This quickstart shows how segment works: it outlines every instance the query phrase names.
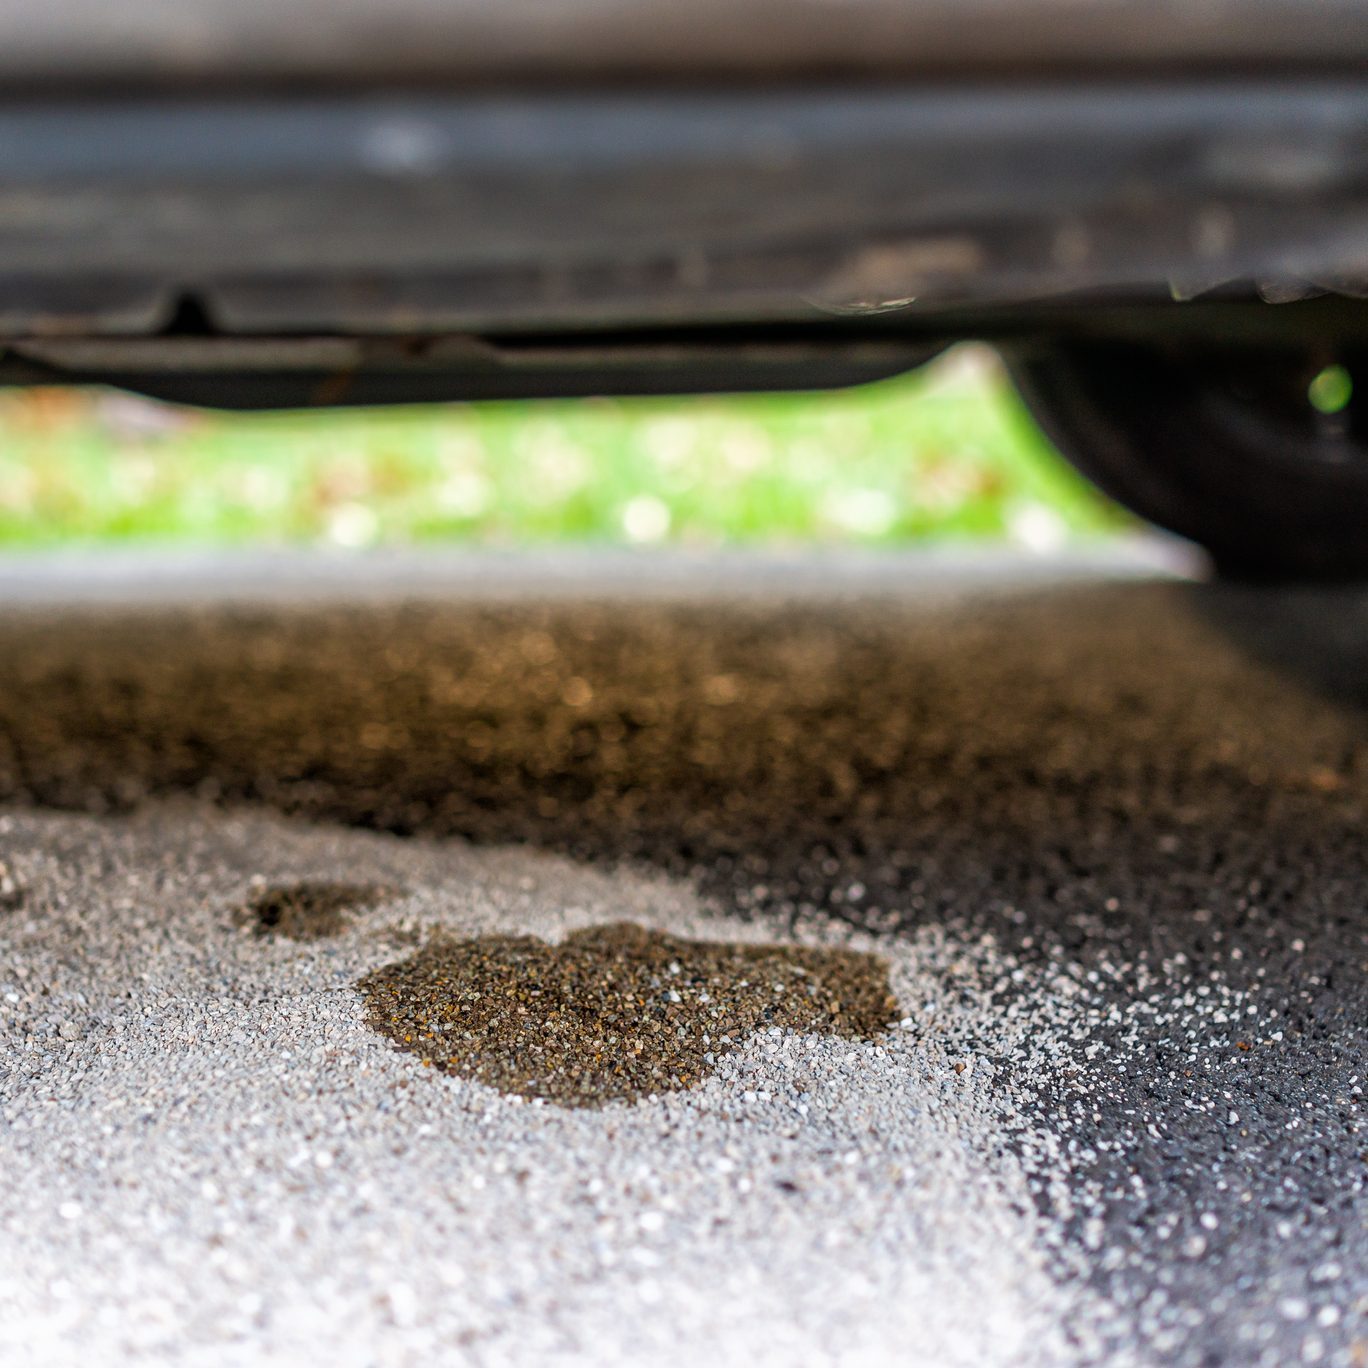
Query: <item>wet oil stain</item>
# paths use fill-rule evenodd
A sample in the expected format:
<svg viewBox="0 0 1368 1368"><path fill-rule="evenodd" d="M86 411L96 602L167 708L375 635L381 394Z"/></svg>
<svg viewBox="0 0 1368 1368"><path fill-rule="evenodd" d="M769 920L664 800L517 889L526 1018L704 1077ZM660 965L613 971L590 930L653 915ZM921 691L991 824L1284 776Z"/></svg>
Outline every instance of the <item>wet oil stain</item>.
<svg viewBox="0 0 1368 1368"><path fill-rule="evenodd" d="M531 936L494 935L464 940L437 937L408 959L378 969L359 980L369 1025L438 1070L491 1085L504 1092L584 1108L692 1087L705 1077L718 1057L740 1046L754 1032L777 1026L853 1039L874 1039L899 1017L885 960L854 950L689 941L626 922L587 927L554 945Z"/></svg>
<svg viewBox="0 0 1368 1368"><path fill-rule="evenodd" d="M314 941L337 935L347 929L355 913L363 912L402 895L402 891L382 886L319 881L268 886L257 891L247 903L236 911L235 919L238 924L262 936L277 936L296 941Z"/></svg>

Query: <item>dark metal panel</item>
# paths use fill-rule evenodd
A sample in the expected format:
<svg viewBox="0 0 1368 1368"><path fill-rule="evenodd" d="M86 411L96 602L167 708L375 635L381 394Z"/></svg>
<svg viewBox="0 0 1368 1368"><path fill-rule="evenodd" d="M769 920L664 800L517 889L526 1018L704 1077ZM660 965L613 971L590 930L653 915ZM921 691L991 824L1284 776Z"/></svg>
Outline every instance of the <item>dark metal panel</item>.
<svg viewBox="0 0 1368 1368"><path fill-rule="evenodd" d="M895 76L1003 71L1149 71L1203 68L1286 70L1305 64L1349 69L1368 58L1368 13L1362 0L256 0L0 0L0 81L7 85L178 86L405 82L534 84L618 80L724 80L812 76Z"/></svg>
<svg viewBox="0 0 1368 1368"><path fill-rule="evenodd" d="M178 402L228 408L263 408L410 403L483 399L833 388L885 378L913 368L934 354L938 346L909 337L876 339L832 337L759 342L739 335L735 339L579 341L571 345L507 347L468 337L413 339L339 338L162 338L60 339L21 343L0 354L0 384L61 383L110 384Z"/></svg>
<svg viewBox="0 0 1368 1368"><path fill-rule="evenodd" d="M1359 82L1254 82L1037 85L663 95L228 101L60 102L0 107L0 326L14 332L147 331L153 315L112 306L157 282L163 318L179 296L193 297L212 325L232 331L485 331L713 320L811 320L833 312L1137 285L1194 291L1233 277L1368 279L1368 88ZM85 321L70 310L80 281L94 282Z"/></svg>

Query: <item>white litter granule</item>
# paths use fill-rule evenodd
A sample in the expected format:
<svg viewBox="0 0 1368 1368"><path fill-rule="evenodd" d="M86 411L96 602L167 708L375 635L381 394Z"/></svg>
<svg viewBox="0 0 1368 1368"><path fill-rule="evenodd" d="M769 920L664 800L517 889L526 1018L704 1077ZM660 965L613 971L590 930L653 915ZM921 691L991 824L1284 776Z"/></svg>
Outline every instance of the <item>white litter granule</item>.
<svg viewBox="0 0 1368 1368"><path fill-rule="evenodd" d="M1065 1365L1100 1355L1110 1322L1032 1194L1063 1161L1022 1116L1022 1090L1049 1055L1049 1030L1068 1030L1070 994L1043 993L1040 1012L1002 1011L999 991L1017 969L991 944L941 928L879 941L815 922L800 933L806 943L844 943L887 956L904 1021L872 1044L790 1033L754 1036L697 1089L587 1112L525 1102L427 1068L366 1027L357 977L408 954L436 927L465 936L514 931L555 939L575 928L620 919L714 941L793 941L778 926L712 917L685 886L650 877L598 871L538 853L313 828L266 816L170 805L118 820L13 813L0 819L0 851L23 900L0 916L0 1194L0 1360L28 1365L324 1363L333 1368L440 1361L615 1364ZM252 933L235 914L263 880L383 885L399 896L357 912L339 935L305 942Z"/></svg>

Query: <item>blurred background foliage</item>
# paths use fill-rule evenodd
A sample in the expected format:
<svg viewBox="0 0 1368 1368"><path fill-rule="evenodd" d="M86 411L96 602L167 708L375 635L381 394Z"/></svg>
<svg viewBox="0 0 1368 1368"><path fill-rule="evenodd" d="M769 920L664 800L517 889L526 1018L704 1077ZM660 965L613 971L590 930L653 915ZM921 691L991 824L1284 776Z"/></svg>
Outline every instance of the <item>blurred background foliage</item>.
<svg viewBox="0 0 1368 1368"><path fill-rule="evenodd" d="M1050 450L1012 393L991 351L960 346L920 373L860 389L820 394L559 401L279 414L223 414L172 408L111 391L0 390L0 544L29 546L71 542L324 543L354 547L444 539L506 545L561 541L695 545L821 542L901 543L951 539L1006 539L1042 552L1122 526L1125 518L1086 487Z"/></svg>

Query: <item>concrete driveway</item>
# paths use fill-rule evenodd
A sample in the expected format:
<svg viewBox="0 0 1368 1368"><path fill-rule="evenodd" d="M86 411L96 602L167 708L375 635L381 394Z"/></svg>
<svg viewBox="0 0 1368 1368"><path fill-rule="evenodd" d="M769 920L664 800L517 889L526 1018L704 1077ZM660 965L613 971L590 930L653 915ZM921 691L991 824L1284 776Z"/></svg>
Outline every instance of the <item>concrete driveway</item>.
<svg viewBox="0 0 1368 1368"><path fill-rule="evenodd" d="M688 560L605 558L11 562L0 573L0 1169L0 1358L14 1363L682 1363L1361 1365L1368 1363L1368 1050L1368 595L1205 586L1165 574L1136 553L1078 562L928 557Z"/></svg>

